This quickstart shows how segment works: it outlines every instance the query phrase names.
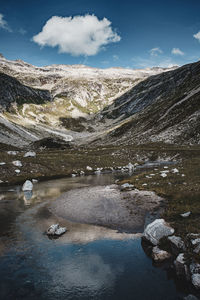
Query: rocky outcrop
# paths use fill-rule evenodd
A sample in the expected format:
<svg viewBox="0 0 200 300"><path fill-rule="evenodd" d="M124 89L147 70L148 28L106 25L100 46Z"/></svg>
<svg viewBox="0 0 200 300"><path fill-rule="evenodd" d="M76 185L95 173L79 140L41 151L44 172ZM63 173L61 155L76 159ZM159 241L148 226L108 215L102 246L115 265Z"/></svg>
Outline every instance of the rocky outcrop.
<svg viewBox="0 0 200 300"><path fill-rule="evenodd" d="M182 67L172 71L153 76L138 84L129 91L120 97L111 105L103 110L99 115L99 120L105 122L109 119L110 124L109 129L109 133L102 134L101 139L105 144L108 140L113 143L138 144L153 142L160 142L180 144L198 144L200 140L200 85L200 62L186 65Z"/></svg>
<svg viewBox="0 0 200 300"><path fill-rule="evenodd" d="M12 106L13 108L17 106L18 105L22 105L25 103L30 103L39 104L44 103L47 101L51 101L52 99L51 95L50 95L49 91L40 89L36 89L22 84L16 79L3 73L0 73L0 110L10 110Z"/></svg>

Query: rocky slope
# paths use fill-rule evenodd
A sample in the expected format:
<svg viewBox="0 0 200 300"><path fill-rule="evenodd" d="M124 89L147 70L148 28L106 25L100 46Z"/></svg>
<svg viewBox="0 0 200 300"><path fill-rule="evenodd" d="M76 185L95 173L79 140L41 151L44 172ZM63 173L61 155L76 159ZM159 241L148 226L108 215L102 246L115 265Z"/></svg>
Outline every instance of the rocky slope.
<svg viewBox="0 0 200 300"><path fill-rule="evenodd" d="M95 138L104 143L125 144L123 143L136 144L155 142L159 142L183 144L200 144L200 62L197 63L189 64L175 70L150 77L134 87L129 91L114 101L111 105L107 107L98 115L99 127L103 131Z"/></svg>
<svg viewBox="0 0 200 300"><path fill-rule="evenodd" d="M13 144L16 147L20 136L20 146L28 143L39 138L45 137L50 135L57 136L66 140L71 140L77 137L77 132L83 132L80 137L85 137L95 130L88 121L89 116L93 115L112 103L118 97L127 91L141 81L152 75L167 71L167 69L156 68L143 70L137 70L117 68L107 69L96 69L81 65L54 65L39 68L20 60L12 61L7 60L2 56L0 56L0 106L1 110L0 121L0 141Z"/></svg>

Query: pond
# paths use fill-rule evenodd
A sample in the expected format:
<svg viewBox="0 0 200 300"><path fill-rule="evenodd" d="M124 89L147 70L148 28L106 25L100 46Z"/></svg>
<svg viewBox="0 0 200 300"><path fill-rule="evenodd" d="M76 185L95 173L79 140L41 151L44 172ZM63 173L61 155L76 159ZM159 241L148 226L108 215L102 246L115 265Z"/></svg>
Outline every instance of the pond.
<svg viewBox="0 0 200 300"><path fill-rule="evenodd" d="M44 233L48 226L60 220L49 212L48 207L62 194L67 191L79 188L99 186L113 184L117 179L127 175L116 173L51 180L34 184L33 196L25 195L21 190L21 186L1 187L0 196L0 299L12 300L21 299L60 299L136 299L179 299L185 295L183 286L174 279L174 275L168 265L160 267L154 266L151 259L146 255L142 247L140 235L116 230L101 226L71 222L67 220L65 224L68 229L67 233L58 239L49 239Z"/></svg>

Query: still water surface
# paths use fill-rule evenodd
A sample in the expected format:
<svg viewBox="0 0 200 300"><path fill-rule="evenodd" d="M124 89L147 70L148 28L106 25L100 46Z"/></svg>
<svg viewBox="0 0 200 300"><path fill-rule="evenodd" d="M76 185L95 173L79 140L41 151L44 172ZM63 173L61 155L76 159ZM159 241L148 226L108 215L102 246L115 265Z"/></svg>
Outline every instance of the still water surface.
<svg viewBox="0 0 200 300"><path fill-rule="evenodd" d="M48 205L64 192L72 189L86 186L105 185L111 184L122 175L110 174L60 179L43 182L35 184L32 197L22 194L20 186L1 188L0 193L0 300L35 299L41 300L70 299L149 299L156 300L167 299L180 299L184 296L183 289L175 283L172 273L167 269L153 266L151 259L147 257L142 248L140 238L130 234L122 233L106 228L92 225L71 223L67 221L58 220L48 212ZM44 232L50 224L58 221L67 226L69 231L59 239L54 240L48 239Z"/></svg>

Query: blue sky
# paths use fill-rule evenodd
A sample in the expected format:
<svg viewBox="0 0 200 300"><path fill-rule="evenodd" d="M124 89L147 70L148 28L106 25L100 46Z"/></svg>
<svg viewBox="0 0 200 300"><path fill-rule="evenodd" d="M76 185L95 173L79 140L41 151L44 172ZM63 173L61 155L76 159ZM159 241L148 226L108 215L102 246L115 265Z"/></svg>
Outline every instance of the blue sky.
<svg viewBox="0 0 200 300"><path fill-rule="evenodd" d="M38 66L53 64L84 64L94 67L105 68L114 66L136 68L142 68L156 66L170 66L176 64L181 65L200 59L200 0L169 0L165 1L149 0L126 0L122 1L116 0L35 0L0 0L0 51L7 59L21 59Z"/></svg>

